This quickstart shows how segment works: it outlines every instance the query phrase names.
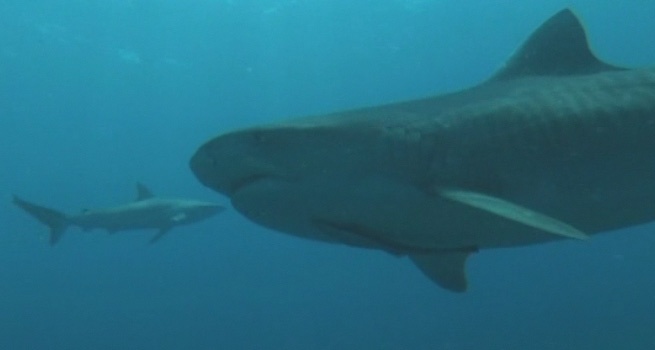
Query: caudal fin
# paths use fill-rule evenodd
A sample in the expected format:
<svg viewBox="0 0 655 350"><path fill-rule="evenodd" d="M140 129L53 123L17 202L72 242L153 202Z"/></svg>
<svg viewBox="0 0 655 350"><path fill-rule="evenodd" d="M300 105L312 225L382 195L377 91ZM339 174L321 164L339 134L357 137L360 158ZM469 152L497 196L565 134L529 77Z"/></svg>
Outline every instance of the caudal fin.
<svg viewBox="0 0 655 350"><path fill-rule="evenodd" d="M13 199L13 203L22 209L42 223L46 225L50 228L50 245L54 245L59 241L63 234L69 223L67 216L64 214L55 210L34 204L26 201L14 195Z"/></svg>

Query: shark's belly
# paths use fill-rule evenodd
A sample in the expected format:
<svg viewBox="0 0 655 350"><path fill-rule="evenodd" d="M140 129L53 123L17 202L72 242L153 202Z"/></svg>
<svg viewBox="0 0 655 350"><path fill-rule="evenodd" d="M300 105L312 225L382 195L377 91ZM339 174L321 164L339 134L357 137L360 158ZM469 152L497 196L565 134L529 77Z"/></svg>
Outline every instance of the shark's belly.
<svg viewBox="0 0 655 350"><path fill-rule="evenodd" d="M534 228L440 197L437 193L383 176L371 176L352 181L341 182L341 187L335 189L327 183L312 183L300 191L296 184L287 188L278 184L273 186L263 181L246 191L233 198L233 205L250 219L272 229L305 238L383 250L398 254L470 248L508 247L541 243L561 238ZM538 171L495 173L491 177L504 176L504 182L494 195L565 222L586 233L591 234L635 225L655 220L655 168L655 162L642 163L640 159L633 158L628 162L584 163L566 168L549 169L545 167L525 169Z"/></svg>
<svg viewBox="0 0 655 350"><path fill-rule="evenodd" d="M404 254L528 244L543 242L557 238L537 230L450 201L411 185L383 176L370 176L341 182L339 188L331 187L332 181L307 183L301 191L296 183L287 187L272 180L262 181L241 192L232 199L234 207L255 222L273 229L305 238L362 247L380 249L396 254Z"/></svg>

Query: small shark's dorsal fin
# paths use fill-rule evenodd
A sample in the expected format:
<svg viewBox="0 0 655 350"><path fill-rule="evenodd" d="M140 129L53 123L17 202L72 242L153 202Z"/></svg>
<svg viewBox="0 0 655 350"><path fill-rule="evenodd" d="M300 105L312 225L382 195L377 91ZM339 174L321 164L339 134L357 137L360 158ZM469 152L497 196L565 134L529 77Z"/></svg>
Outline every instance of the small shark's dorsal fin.
<svg viewBox="0 0 655 350"><path fill-rule="evenodd" d="M440 286L451 291L460 293L466 291L468 285L465 270L466 261L470 254L476 251L475 249L464 249L460 251L458 251L430 254L413 254L409 257L419 269L428 277Z"/></svg>
<svg viewBox="0 0 655 350"><path fill-rule="evenodd" d="M146 186L139 182L138 184L137 182L137 201L145 200L154 197L153 193L149 190Z"/></svg>
<svg viewBox="0 0 655 350"><path fill-rule="evenodd" d="M601 61L594 55L590 48L585 30L580 21L571 10L565 9L556 14L539 27L512 56L501 70L491 79L492 81L507 80L527 76L556 76L589 74L611 70L620 70L621 68L612 66Z"/></svg>

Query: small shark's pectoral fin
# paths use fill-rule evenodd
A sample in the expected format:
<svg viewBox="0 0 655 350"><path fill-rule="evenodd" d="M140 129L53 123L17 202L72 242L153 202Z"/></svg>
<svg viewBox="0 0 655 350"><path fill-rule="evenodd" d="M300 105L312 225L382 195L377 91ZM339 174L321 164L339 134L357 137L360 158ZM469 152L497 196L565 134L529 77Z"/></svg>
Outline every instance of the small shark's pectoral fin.
<svg viewBox="0 0 655 350"><path fill-rule="evenodd" d="M136 186L137 186L137 196L136 201L139 201L148 199L154 197L154 194L146 186L139 182L138 182Z"/></svg>
<svg viewBox="0 0 655 350"><path fill-rule="evenodd" d="M465 267L467 259L471 253L475 252L475 249L465 249L467 250L440 253L426 254L413 254L409 257L417 267L428 277L440 286L450 291L461 293L466 291L468 285L466 275Z"/></svg>
<svg viewBox="0 0 655 350"><path fill-rule="evenodd" d="M159 241L164 235L170 231L170 228L166 227L167 228L161 228L156 235L151 238L149 242L151 244L153 244Z"/></svg>
<svg viewBox="0 0 655 350"><path fill-rule="evenodd" d="M64 232L64 228L62 227L52 227L50 230L50 236L49 243L52 247L53 246L57 244L61 238Z"/></svg>
<svg viewBox="0 0 655 350"><path fill-rule="evenodd" d="M484 194L474 192L458 190L443 190L439 193L446 198L505 218L555 235L577 239L587 239L588 235L572 226L556 219L502 199Z"/></svg>

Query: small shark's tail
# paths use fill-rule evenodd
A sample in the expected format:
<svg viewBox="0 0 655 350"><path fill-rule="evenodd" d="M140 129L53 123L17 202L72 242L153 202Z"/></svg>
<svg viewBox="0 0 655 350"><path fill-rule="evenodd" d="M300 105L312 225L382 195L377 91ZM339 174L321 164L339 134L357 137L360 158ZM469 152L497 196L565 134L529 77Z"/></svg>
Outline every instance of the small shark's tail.
<svg viewBox="0 0 655 350"><path fill-rule="evenodd" d="M50 245L54 245L59 241L63 234L69 223L68 217L64 214L55 210L34 204L26 201L14 195L13 199L13 203L22 209L42 223L46 225L50 228Z"/></svg>

